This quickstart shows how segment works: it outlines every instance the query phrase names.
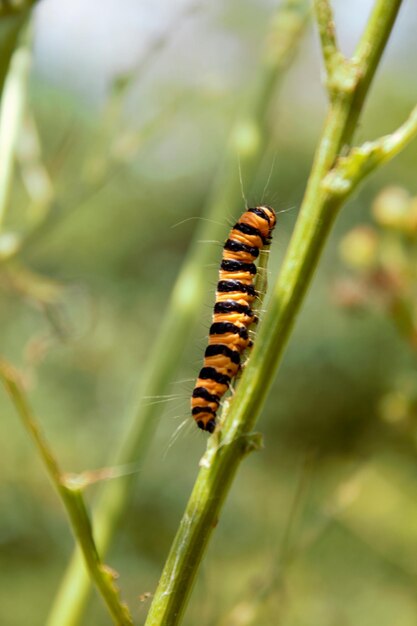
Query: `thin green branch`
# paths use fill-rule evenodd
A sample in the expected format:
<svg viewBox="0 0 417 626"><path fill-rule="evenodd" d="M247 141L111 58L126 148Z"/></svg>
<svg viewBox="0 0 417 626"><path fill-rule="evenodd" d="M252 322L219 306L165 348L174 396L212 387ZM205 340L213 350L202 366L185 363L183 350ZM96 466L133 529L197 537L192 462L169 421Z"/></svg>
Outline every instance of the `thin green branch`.
<svg viewBox="0 0 417 626"><path fill-rule="evenodd" d="M352 148L347 156L341 157L337 160L333 169L328 173L323 182L323 189L332 196L343 198L351 193L366 176L379 166L393 158L397 154L417 135L417 105L404 124L391 134L382 137L374 141L365 142L362 146Z"/></svg>
<svg viewBox="0 0 417 626"><path fill-rule="evenodd" d="M245 182L253 179L268 138L266 130L266 112L276 91L279 80L293 57L299 41L305 29L308 16L308 0L286 0L271 20L272 28L266 40L263 62L258 74L258 80L232 130L226 154L220 166L205 212L206 221L202 222L195 234L190 250L172 293L166 316L146 367L139 391L138 409L126 431L118 452L110 465L121 465L142 460L151 443L157 425L160 409L156 404L142 402L144 397L152 397L163 393L174 373L204 297L207 269L212 253L208 246L201 246L200 240L223 240L227 226L224 217L241 207L241 191L237 174L237 153L240 157ZM91 585L80 555L75 552L68 569L47 622L47 626L77 626L82 619ZM102 492L94 512L96 541L102 555L108 547L118 521L127 505L133 484L133 478L127 476L107 484Z"/></svg>
<svg viewBox="0 0 417 626"><path fill-rule="evenodd" d="M320 38L324 63L326 70L328 83L331 83L333 74L336 67L343 59L338 47L337 43L334 18L332 9L329 0L314 0L313 5Z"/></svg>
<svg viewBox="0 0 417 626"><path fill-rule="evenodd" d="M23 38L21 44L14 53L11 60L10 67L4 86L0 111L0 229L3 223L10 198L17 144L25 107L28 78L31 61L31 50L30 37L27 33Z"/></svg>
<svg viewBox="0 0 417 626"><path fill-rule="evenodd" d="M119 591L115 584L115 573L101 562L94 540L90 521L83 497L84 481L68 476L60 470L58 463L47 442L28 403L16 372L7 364L0 362L0 377L21 419L33 442L51 480L61 498L71 523L72 529L80 547L91 576L103 598L114 621L117 626L133 626L133 622L126 606L120 602Z"/></svg>
<svg viewBox="0 0 417 626"><path fill-rule="evenodd" d="M217 523L223 502L228 492L239 464L248 451L257 447L252 432L280 361L298 312L310 283L337 212L346 197L335 196L322 188L323 181L340 154L345 143L350 142L368 90L402 2L394 0L377 0L367 28L358 47L359 51L368 47L369 51L366 56L357 55L363 62L352 75L356 80L341 83L339 87L341 97L332 99L295 229L292 237L264 319L260 327L253 351L235 394L224 427L209 440L206 455L166 563L146 621L146 626L175 626L180 623L197 571L213 529ZM376 23L380 24L377 30L370 26Z"/></svg>
<svg viewBox="0 0 417 626"><path fill-rule="evenodd" d="M352 67L352 73L355 77L355 86L350 106L351 112L342 137L342 145L350 142L362 110L364 102L377 67L382 56L402 2L402 0L376 0L375 5L358 45L351 59Z"/></svg>
<svg viewBox="0 0 417 626"><path fill-rule="evenodd" d="M26 9L21 12L0 16L0 98L2 94L6 77L9 70L10 62L12 56L19 43L19 37L27 22L30 14L30 9Z"/></svg>
<svg viewBox="0 0 417 626"><path fill-rule="evenodd" d="M5 17L23 13L26 12L30 9L36 4L37 0L16 0L12 1L8 0L0 0L0 18L5 18Z"/></svg>
<svg viewBox="0 0 417 626"><path fill-rule="evenodd" d="M355 59L347 59L340 50L337 43L335 25L331 4L329 0L313 0L313 5L320 38L321 47L323 59L326 71L326 87L330 101L335 103L339 100L346 100L354 92L360 77L360 73L358 65Z"/></svg>
<svg viewBox="0 0 417 626"><path fill-rule="evenodd" d="M329 0L314 0L313 6L320 36L323 55L326 66L331 65L333 56L338 54L339 51L337 43L334 18L332 8Z"/></svg>

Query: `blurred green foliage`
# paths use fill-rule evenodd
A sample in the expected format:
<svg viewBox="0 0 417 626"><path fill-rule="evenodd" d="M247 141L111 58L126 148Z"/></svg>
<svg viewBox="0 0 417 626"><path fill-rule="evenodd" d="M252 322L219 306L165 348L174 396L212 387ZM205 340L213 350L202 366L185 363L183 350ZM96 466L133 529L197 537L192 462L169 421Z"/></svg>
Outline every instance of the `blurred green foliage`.
<svg viewBox="0 0 417 626"><path fill-rule="evenodd" d="M150 84L141 92L137 76L120 102L118 89L111 90L101 112L72 93L48 85L35 72L30 85L30 103L40 137L43 162L53 181L54 195L49 213L36 227L16 259L1 265L0 339L2 356L22 369L32 402L63 466L71 472L105 466L115 439L122 432L173 284L202 209L233 113L252 76L253 66L244 67L258 45L266 15L248 6L250 27L229 10L210 26L240 41L239 62L229 73L242 73L241 84L213 81L217 67L185 86L177 76L144 74ZM415 145L382 171L351 201L339 220L298 324L260 424L266 447L243 465L211 546L184 623L191 625L304 624L371 626L414 625L416 620L417 481L415 431L383 417L380 407L400 376L415 377L416 351L398 331L385 311L373 306L348 311L336 301L334 285L344 270L338 252L340 238L359 223L372 224L371 201L386 183L401 185L415 194ZM207 306L170 388L174 398L160 406L164 417L146 464L134 469L143 475L107 561L120 573L123 592L139 624L144 619L149 601L138 596L153 591L191 487L204 446L204 436L190 423L173 442L175 430L188 416L188 398L205 343L220 243L200 243L212 247L213 267L207 267ZM0 622L8 626L42 626L73 544L63 511L7 398L1 388L0 525ZM306 98L302 79L310 71L308 42L270 115L272 139L248 202L258 202L272 166L272 174L264 198L278 210L295 207L280 216L269 268L275 276L295 219L322 114L321 102ZM407 86L411 76L383 71L360 132L370 137L393 130L404 117L416 97ZM17 175L5 227L11 232L28 233L28 192ZM104 626L110 621L96 596L84 623ZM163 50L153 63L163 63L167 57ZM225 214L225 234L233 217ZM410 264L415 260L415 249L409 246Z"/></svg>

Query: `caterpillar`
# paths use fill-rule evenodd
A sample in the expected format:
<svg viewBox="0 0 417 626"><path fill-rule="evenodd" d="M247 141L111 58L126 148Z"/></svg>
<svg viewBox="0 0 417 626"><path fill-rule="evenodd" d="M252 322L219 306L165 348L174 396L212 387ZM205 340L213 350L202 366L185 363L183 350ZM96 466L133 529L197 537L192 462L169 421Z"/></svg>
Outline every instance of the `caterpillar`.
<svg viewBox="0 0 417 626"><path fill-rule="evenodd" d="M254 261L258 256L260 249L270 244L272 232L276 223L275 211L270 206L260 206L255 208L248 208L231 230L224 246L216 293L216 300L209 334L208 345L205 351L203 367L200 371L191 397L191 412L199 428L212 433L216 426L216 414L222 397L228 389L231 381L237 374L240 368L240 358L244 350L251 345L247 329L257 319L252 310L251 306L257 295L254 285L254 278L257 270Z"/></svg>

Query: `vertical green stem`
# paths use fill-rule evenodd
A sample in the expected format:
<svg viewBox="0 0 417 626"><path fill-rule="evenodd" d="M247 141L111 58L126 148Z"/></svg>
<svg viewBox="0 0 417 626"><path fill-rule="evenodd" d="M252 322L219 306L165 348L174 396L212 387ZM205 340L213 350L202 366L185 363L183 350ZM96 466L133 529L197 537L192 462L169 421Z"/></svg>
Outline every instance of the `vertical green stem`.
<svg viewBox="0 0 417 626"><path fill-rule="evenodd" d="M22 8L18 11L7 13L2 12L0 4L0 97L3 91L4 83L9 70L10 61L13 54L18 45L20 34L24 27L31 12L26 8Z"/></svg>
<svg viewBox="0 0 417 626"><path fill-rule="evenodd" d="M16 154L16 148L24 112L28 79L31 60L31 54L28 34L23 39L21 44L14 53L11 60L9 72L5 81L0 111L0 227L1 229L9 202Z"/></svg>
<svg viewBox="0 0 417 626"><path fill-rule="evenodd" d="M238 466L246 452L255 447L254 437L250 436L280 361L292 327L320 257L321 252L341 202L322 189L322 181L334 163L345 143L350 142L360 112L401 3L400 0L377 0L371 17L357 50L361 65L353 62L346 75L345 66L336 90L333 84L330 109L326 119L297 223L264 319L259 330L252 355L242 377L222 431L211 438L195 485L166 563L145 626L175 626L180 623L201 560Z"/></svg>

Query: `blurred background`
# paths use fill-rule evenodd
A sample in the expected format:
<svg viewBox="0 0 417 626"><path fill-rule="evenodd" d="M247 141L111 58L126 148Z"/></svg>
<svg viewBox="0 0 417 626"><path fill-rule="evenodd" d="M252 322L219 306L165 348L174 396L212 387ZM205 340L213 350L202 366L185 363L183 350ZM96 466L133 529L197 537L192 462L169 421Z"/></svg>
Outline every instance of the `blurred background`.
<svg viewBox="0 0 417 626"><path fill-rule="evenodd" d="M245 208L240 189L238 155L242 160L242 187L250 205L267 202L280 212L269 265L270 281L274 280L296 219L326 108L317 35L308 17L279 24L291 34L291 49L260 107L253 94L267 69L265 50L282 4L274 0L142 2L43 0L35 10L26 42L28 80L13 176L8 193L0 240L0 337L2 358L20 368L30 400L63 467L73 473L107 466L130 416L142 400L138 396L150 353L168 305L170 294L195 232L208 212L213 190L226 177L235 198L220 221L217 242L200 242L208 251L203 300L164 395L173 396L159 405L157 435L137 470L138 480L106 561L120 573L119 584L138 624L144 621L150 600L139 597L154 590L195 477L206 440L189 419L189 396L203 355L221 246L232 220ZM417 480L416 261L417 257L416 142L366 182L339 217L259 423L266 447L243 463L205 559L183 624L224 626L267 625L409 626L416 624ZM8 398L1 387L0 524L0 623L6 626L44 626L74 543L63 509ZM402 123L417 100L415 75L417 6L405 0L357 132L357 143L389 133ZM342 50L350 55L368 16L372 1L333 2ZM111 623L99 597L94 594L83 624L107 625ZM230 141L237 116L250 117L237 142ZM246 151L257 145L256 164L246 168ZM92 485L87 496L92 500L98 487Z"/></svg>

